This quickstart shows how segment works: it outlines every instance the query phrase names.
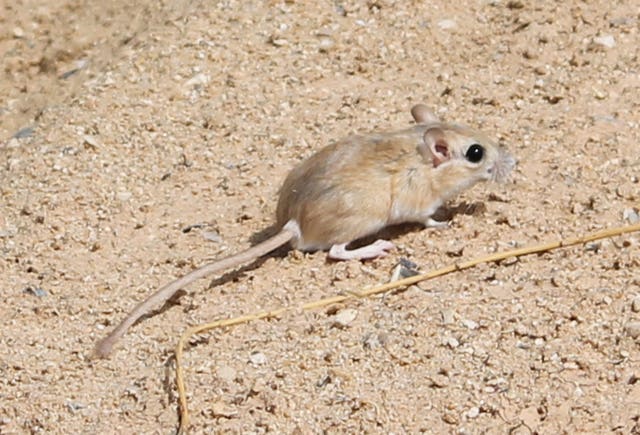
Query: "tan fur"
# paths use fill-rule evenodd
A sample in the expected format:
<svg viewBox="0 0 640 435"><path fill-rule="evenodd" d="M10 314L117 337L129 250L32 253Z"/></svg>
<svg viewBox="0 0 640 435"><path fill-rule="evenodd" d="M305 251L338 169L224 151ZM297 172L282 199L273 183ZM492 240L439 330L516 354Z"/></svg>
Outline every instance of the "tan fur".
<svg viewBox="0 0 640 435"><path fill-rule="evenodd" d="M291 171L281 188L277 211L277 220L280 227L292 219L300 225L301 236L295 243L296 248L304 250L326 249L335 244L346 243L371 234L390 224L405 222L425 222L443 202L479 181L490 179L488 169L497 165L502 156L497 146L480 133L459 125L435 122L395 132L354 136L320 150ZM425 148L425 135L432 129L438 129L438 140L447 141L451 155L450 160L435 168L432 152ZM476 142L485 148L486 158L480 165L468 162L464 157L467 147ZM420 119L436 119L420 112Z"/></svg>

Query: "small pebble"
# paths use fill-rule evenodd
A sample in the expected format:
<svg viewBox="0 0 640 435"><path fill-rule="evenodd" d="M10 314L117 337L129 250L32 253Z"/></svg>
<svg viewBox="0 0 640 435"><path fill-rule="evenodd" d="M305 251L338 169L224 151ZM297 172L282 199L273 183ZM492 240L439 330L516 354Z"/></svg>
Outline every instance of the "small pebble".
<svg viewBox="0 0 640 435"><path fill-rule="evenodd" d="M632 311L636 313L640 312L640 295L636 295L632 301L632 306L631 304Z"/></svg>
<svg viewBox="0 0 640 435"><path fill-rule="evenodd" d="M389 282L393 282L410 277L417 275L418 273L416 270L410 269L406 267L402 264L398 264L393 270Z"/></svg>
<svg viewBox="0 0 640 435"><path fill-rule="evenodd" d="M209 241L211 241L215 243L220 243L222 240L221 236L215 231L206 231L202 233L203 238Z"/></svg>
<svg viewBox="0 0 640 435"><path fill-rule="evenodd" d="M317 388L321 388L331 383L331 376L328 374L326 374L320 378L316 383Z"/></svg>
<svg viewBox="0 0 640 435"><path fill-rule="evenodd" d="M84 135L82 139L84 144L89 146L90 148L97 149L99 146L99 144L95 137L94 137L90 135Z"/></svg>
<svg viewBox="0 0 640 435"><path fill-rule="evenodd" d="M640 222L640 216L639 211L633 208L628 208L623 210L623 220L628 221L629 223L633 225L639 222Z"/></svg>
<svg viewBox="0 0 640 435"><path fill-rule="evenodd" d="M441 29L446 30L452 29L456 27L456 22L453 20L449 19L445 19L438 22L438 25Z"/></svg>
<svg viewBox="0 0 640 435"><path fill-rule="evenodd" d="M267 359L265 355L261 352L254 352L250 354L249 359L252 364L257 365L262 365L266 363Z"/></svg>
<svg viewBox="0 0 640 435"><path fill-rule="evenodd" d="M237 375L237 374L236 370L231 367L227 366L222 366L217 369L217 375L222 379L228 382L230 382L234 381Z"/></svg>
<svg viewBox="0 0 640 435"><path fill-rule="evenodd" d="M612 48L616 45L614 37L610 35L605 35L598 37L594 38L594 43L607 48Z"/></svg>
<svg viewBox="0 0 640 435"><path fill-rule="evenodd" d="M356 319L358 312L354 309L342 309L339 313L335 315L334 322L335 325L341 328L347 327L348 325Z"/></svg>
<svg viewBox="0 0 640 435"><path fill-rule="evenodd" d="M600 249L602 245L600 242L590 242L585 245L585 250L589 252L595 252L597 253Z"/></svg>
<svg viewBox="0 0 640 435"><path fill-rule="evenodd" d="M619 17L613 18L609 20L609 24L614 27L617 26L621 26L633 24L634 20L632 16L622 16L624 17Z"/></svg>
<svg viewBox="0 0 640 435"><path fill-rule="evenodd" d="M379 335L377 334L370 333L365 336L363 340L363 346L368 349L373 349L378 347L382 344L381 343L379 339Z"/></svg>
<svg viewBox="0 0 640 435"><path fill-rule="evenodd" d="M69 412L74 413L82 409L86 408L86 405L81 403L69 401L66 401L66 406Z"/></svg>
<svg viewBox="0 0 640 435"><path fill-rule="evenodd" d="M286 39L280 38L271 38L270 40L271 44L277 47L280 47L288 45L288 41Z"/></svg>
<svg viewBox="0 0 640 435"><path fill-rule="evenodd" d="M132 196L132 192L122 191L116 194L117 199L122 202L126 202L130 200Z"/></svg>
<svg viewBox="0 0 640 435"><path fill-rule="evenodd" d="M209 82L209 78L206 74L200 73L194 76L185 83L185 86L189 88L196 86L201 87L205 85Z"/></svg>
<svg viewBox="0 0 640 435"><path fill-rule="evenodd" d="M441 312L442 320L444 325L449 325L453 323L454 321L455 312L452 310L444 310Z"/></svg>
<svg viewBox="0 0 640 435"><path fill-rule="evenodd" d="M461 322L467 329L474 330L478 328L478 323L472 320L468 319L463 319Z"/></svg>
<svg viewBox="0 0 640 435"><path fill-rule="evenodd" d="M458 340L454 337L449 337L445 339L445 344L451 348L454 349L458 347L459 347L460 344Z"/></svg>
<svg viewBox="0 0 640 435"><path fill-rule="evenodd" d="M497 387L506 388L507 382L506 378L500 377L496 377L498 378L493 378L486 381L487 385L491 387Z"/></svg>
<svg viewBox="0 0 640 435"><path fill-rule="evenodd" d="M515 264L519 262L520 261L518 257L514 256L510 257L508 257L503 260L500 262L501 266L510 266Z"/></svg>
<svg viewBox="0 0 640 435"><path fill-rule="evenodd" d="M442 416L442 420L446 423L451 425L455 425L459 424L459 420L457 416L452 412L450 411L446 411Z"/></svg>
<svg viewBox="0 0 640 435"><path fill-rule="evenodd" d="M26 138L32 136L35 131L34 127L28 126L30 127L25 127L17 131L13 136L13 138L18 139Z"/></svg>
<svg viewBox="0 0 640 435"><path fill-rule="evenodd" d="M412 285L408 287L407 286L406 294L409 295L413 294L422 295L424 292L421 288L416 285Z"/></svg>
<svg viewBox="0 0 640 435"><path fill-rule="evenodd" d="M575 370L579 369L579 365L576 362L572 361L568 361L563 363L563 369L566 370Z"/></svg>
<svg viewBox="0 0 640 435"><path fill-rule="evenodd" d="M399 264L406 268L417 272L418 267L417 263L414 262L404 257L400 257Z"/></svg>
<svg viewBox="0 0 640 435"><path fill-rule="evenodd" d="M230 418L234 417L237 413L237 411L229 406L223 402L216 402L212 405L211 410L213 417L217 417Z"/></svg>
<svg viewBox="0 0 640 435"><path fill-rule="evenodd" d="M23 289L23 293L29 294L33 295L37 297L44 297L48 295L47 291L39 287L32 287L30 286Z"/></svg>
<svg viewBox="0 0 640 435"><path fill-rule="evenodd" d="M182 229L182 232L186 234L187 233L191 232L194 229L198 229L203 228L207 225L203 223L199 223L197 224L193 224L189 225Z"/></svg>
<svg viewBox="0 0 640 435"><path fill-rule="evenodd" d="M622 198L633 201L637 198L638 194L638 189L636 184L631 182L624 182L616 188L616 194Z"/></svg>
<svg viewBox="0 0 640 435"><path fill-rule="evenodd" d="M472 419L473 419L479 416L480 412L480 409L477 407L473 407L469 409L466 414L467 418Z"/></svg>
<svg viewBox="0 0 640 435"><path fill-rule="evenodd" d="M626 334L635 339L640 337L640 322L638 321L631 321L633 322L628 322L625 326L625 330Z"/></svg>
<svg viewBox="0 0 640 435"><path fill-rule="evenodd" d="M265 391L267 387L266 382L264 378L257 378L255 382L252 386L251 389L252 393L256 393L257 394L261 393Z"/></svg>
<svg viewBox="0 0 640 435"><path fill-rule="evenodd" d="M322 36L319 41L318 46L319 51L324 53L329 51L333 48L334 48L335 44L334 40L331 38L326 36Z"/></svg>
<svg viewBox="0 0 640 435"><path fill-rule="evenodd" d="M440 388L444 388L448 386L450 382L448 377L442 374L437 374L428 380L430 380L430 386L433 387Z"/></svg>

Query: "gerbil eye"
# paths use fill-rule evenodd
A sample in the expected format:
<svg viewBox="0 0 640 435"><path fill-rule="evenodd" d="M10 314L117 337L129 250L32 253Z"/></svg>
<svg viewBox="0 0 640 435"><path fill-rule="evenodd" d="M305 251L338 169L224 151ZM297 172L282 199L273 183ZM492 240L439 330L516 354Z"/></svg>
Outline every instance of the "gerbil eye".
<svg viewBox="0 0 640 435"><path fill-rule="evenodd" d="M484 155L484 149L481 145L477 144L473 144L468 148L466 153L465 156L467 160L473 163L476 163L481 161Z"/></svg>

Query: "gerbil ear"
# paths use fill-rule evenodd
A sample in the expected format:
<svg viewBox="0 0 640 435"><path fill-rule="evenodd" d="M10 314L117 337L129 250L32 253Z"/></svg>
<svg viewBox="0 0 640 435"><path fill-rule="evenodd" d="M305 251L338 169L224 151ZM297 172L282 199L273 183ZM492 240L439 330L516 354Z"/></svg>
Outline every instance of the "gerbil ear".
<svg viewBox="0 0 640 435"><path fill-rule="evenodd" d="M418 104L411 109L411 113L416 123L422 124L423 123L436 123L440 122L437 116L430 110L429 110L427 106L423 104Z"/></svg>
<svg viewBox="0 0 640 435"><path fill-rule="evenodd" d="M435 127L427 130L424 134L422 143L418 146L418 150L425 160L432 162L434 167L437 167L451 158L451 155L448 142L446 140L444 133L440 128Z"/></svg>

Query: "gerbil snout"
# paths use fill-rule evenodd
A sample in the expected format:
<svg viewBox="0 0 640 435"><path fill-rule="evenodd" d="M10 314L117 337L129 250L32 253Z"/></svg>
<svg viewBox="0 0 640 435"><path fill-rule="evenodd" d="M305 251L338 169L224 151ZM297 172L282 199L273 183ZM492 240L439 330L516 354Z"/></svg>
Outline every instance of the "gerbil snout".
<svg viewBox="0 0 640 435"><path fill-rule="evenodd" d="M503 149L500 148L498 156L496 160L493 165L489 168L490 180L497 182L505 182L511 172L515 166L516 162L515 158L509 153Z"/></svg>

